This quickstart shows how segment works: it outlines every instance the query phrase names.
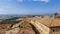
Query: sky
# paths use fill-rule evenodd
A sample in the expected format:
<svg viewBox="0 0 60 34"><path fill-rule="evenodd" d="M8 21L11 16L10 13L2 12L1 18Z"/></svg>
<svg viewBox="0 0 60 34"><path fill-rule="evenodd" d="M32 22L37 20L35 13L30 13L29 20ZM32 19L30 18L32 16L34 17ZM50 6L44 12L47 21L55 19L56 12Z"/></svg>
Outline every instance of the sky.
<svg viewBox="0 0 60 34"><path fill-rule="evenodd" d="M36 15L47 14L51 14L55 12L60 13L60 0L0 0L0 14L4 14L8 15L10 14L13 15L11 14L24 15Z"/></svg>

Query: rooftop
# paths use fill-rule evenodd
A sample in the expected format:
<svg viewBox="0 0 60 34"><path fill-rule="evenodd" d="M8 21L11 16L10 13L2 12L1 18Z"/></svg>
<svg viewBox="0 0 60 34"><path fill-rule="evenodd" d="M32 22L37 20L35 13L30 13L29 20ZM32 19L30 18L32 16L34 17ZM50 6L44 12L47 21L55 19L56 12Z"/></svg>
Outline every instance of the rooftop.
<svg viewBox="0 0 60 34"><path fill-rule="evenodd" d="M59 17L58 19L56 14L58 13L56 13L52 16L54 17L49 16L45 16L35 17L32 19L34 22L36 21L45 25L46 26L51 27L55 27L60 26L60 19Z"/></svg>

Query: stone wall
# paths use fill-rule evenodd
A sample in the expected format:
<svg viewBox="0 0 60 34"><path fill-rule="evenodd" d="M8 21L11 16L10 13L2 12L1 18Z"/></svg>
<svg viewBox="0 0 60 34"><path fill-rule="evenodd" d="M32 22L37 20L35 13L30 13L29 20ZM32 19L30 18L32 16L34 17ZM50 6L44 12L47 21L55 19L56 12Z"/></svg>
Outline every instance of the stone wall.
<svg viewBox="0 0 60 34"><path fill-rule="evenodd" d="M40 33L41 34L50 34L50 28L44 25L39 22L35 21L36 22L32 21L31 20L32 25L33 23L34 25Z"/></svg>
<svg viewBox="0 0 60 34"><path fill-rule="evenodd" d="M52 32L52 34L60 34L60 27L55 27L51 28Z"/></svg>

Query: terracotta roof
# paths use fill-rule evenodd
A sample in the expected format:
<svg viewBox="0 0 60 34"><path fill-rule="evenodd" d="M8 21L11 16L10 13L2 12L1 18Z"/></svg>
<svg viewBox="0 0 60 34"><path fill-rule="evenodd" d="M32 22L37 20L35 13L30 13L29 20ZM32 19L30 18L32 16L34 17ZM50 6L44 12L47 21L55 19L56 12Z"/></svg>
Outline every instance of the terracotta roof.
<svg viewBox="0 0 60 34"><path fill-rule="evenodd" d="M56 18L58 19L53 19L53 20L50 25L51 27L60 26L60 18Z"/></svg>
<svg viewBox="0 0 60 34"><path fill-rule="evenodd" d="M60 26L60 18L53 19L52 17L48 17L46 16L42 18L40 17L36 17L38 18L34 17L35 18L31 20L39 22L49 27L51 27Z"/></svg>

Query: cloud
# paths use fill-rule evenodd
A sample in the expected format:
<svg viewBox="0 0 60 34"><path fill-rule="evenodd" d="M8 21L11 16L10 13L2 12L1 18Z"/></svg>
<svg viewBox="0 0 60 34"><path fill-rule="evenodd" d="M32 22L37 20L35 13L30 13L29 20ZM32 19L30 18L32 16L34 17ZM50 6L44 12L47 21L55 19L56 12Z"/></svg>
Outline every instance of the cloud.
<svg viewBox="0 0 60 34"><path fill-rule="evenodd" d="M45 2L49 2L49 0L32 0L35 1L39 1L42 2L40 1Z"/></svg>
<svg viewBox="0 0 60 34"><path fill-rule="evenodd" d="M49 0L48 0L42 0L40 1L49 2Z"/></svg>
<svg viewBox="0 0 60 34"><path fill-rule="evenodd" d="M32 0L33 1L45 2L49 2L51 0ZM24 0L17 0L15 1L22 2L26 0ZM31 0L27 0L27 1L31 1Z"/></svg>
<svg viewBox="0 0 60 34"><path fill-rule="evenodd" d="M49 2L51 0L28 0L26 1L33 1L45 2ZM25 1L27 0L24 0L17 0L15 1L21 2ZM1 0L4 1L13 1L11 0Z"/></svg>

